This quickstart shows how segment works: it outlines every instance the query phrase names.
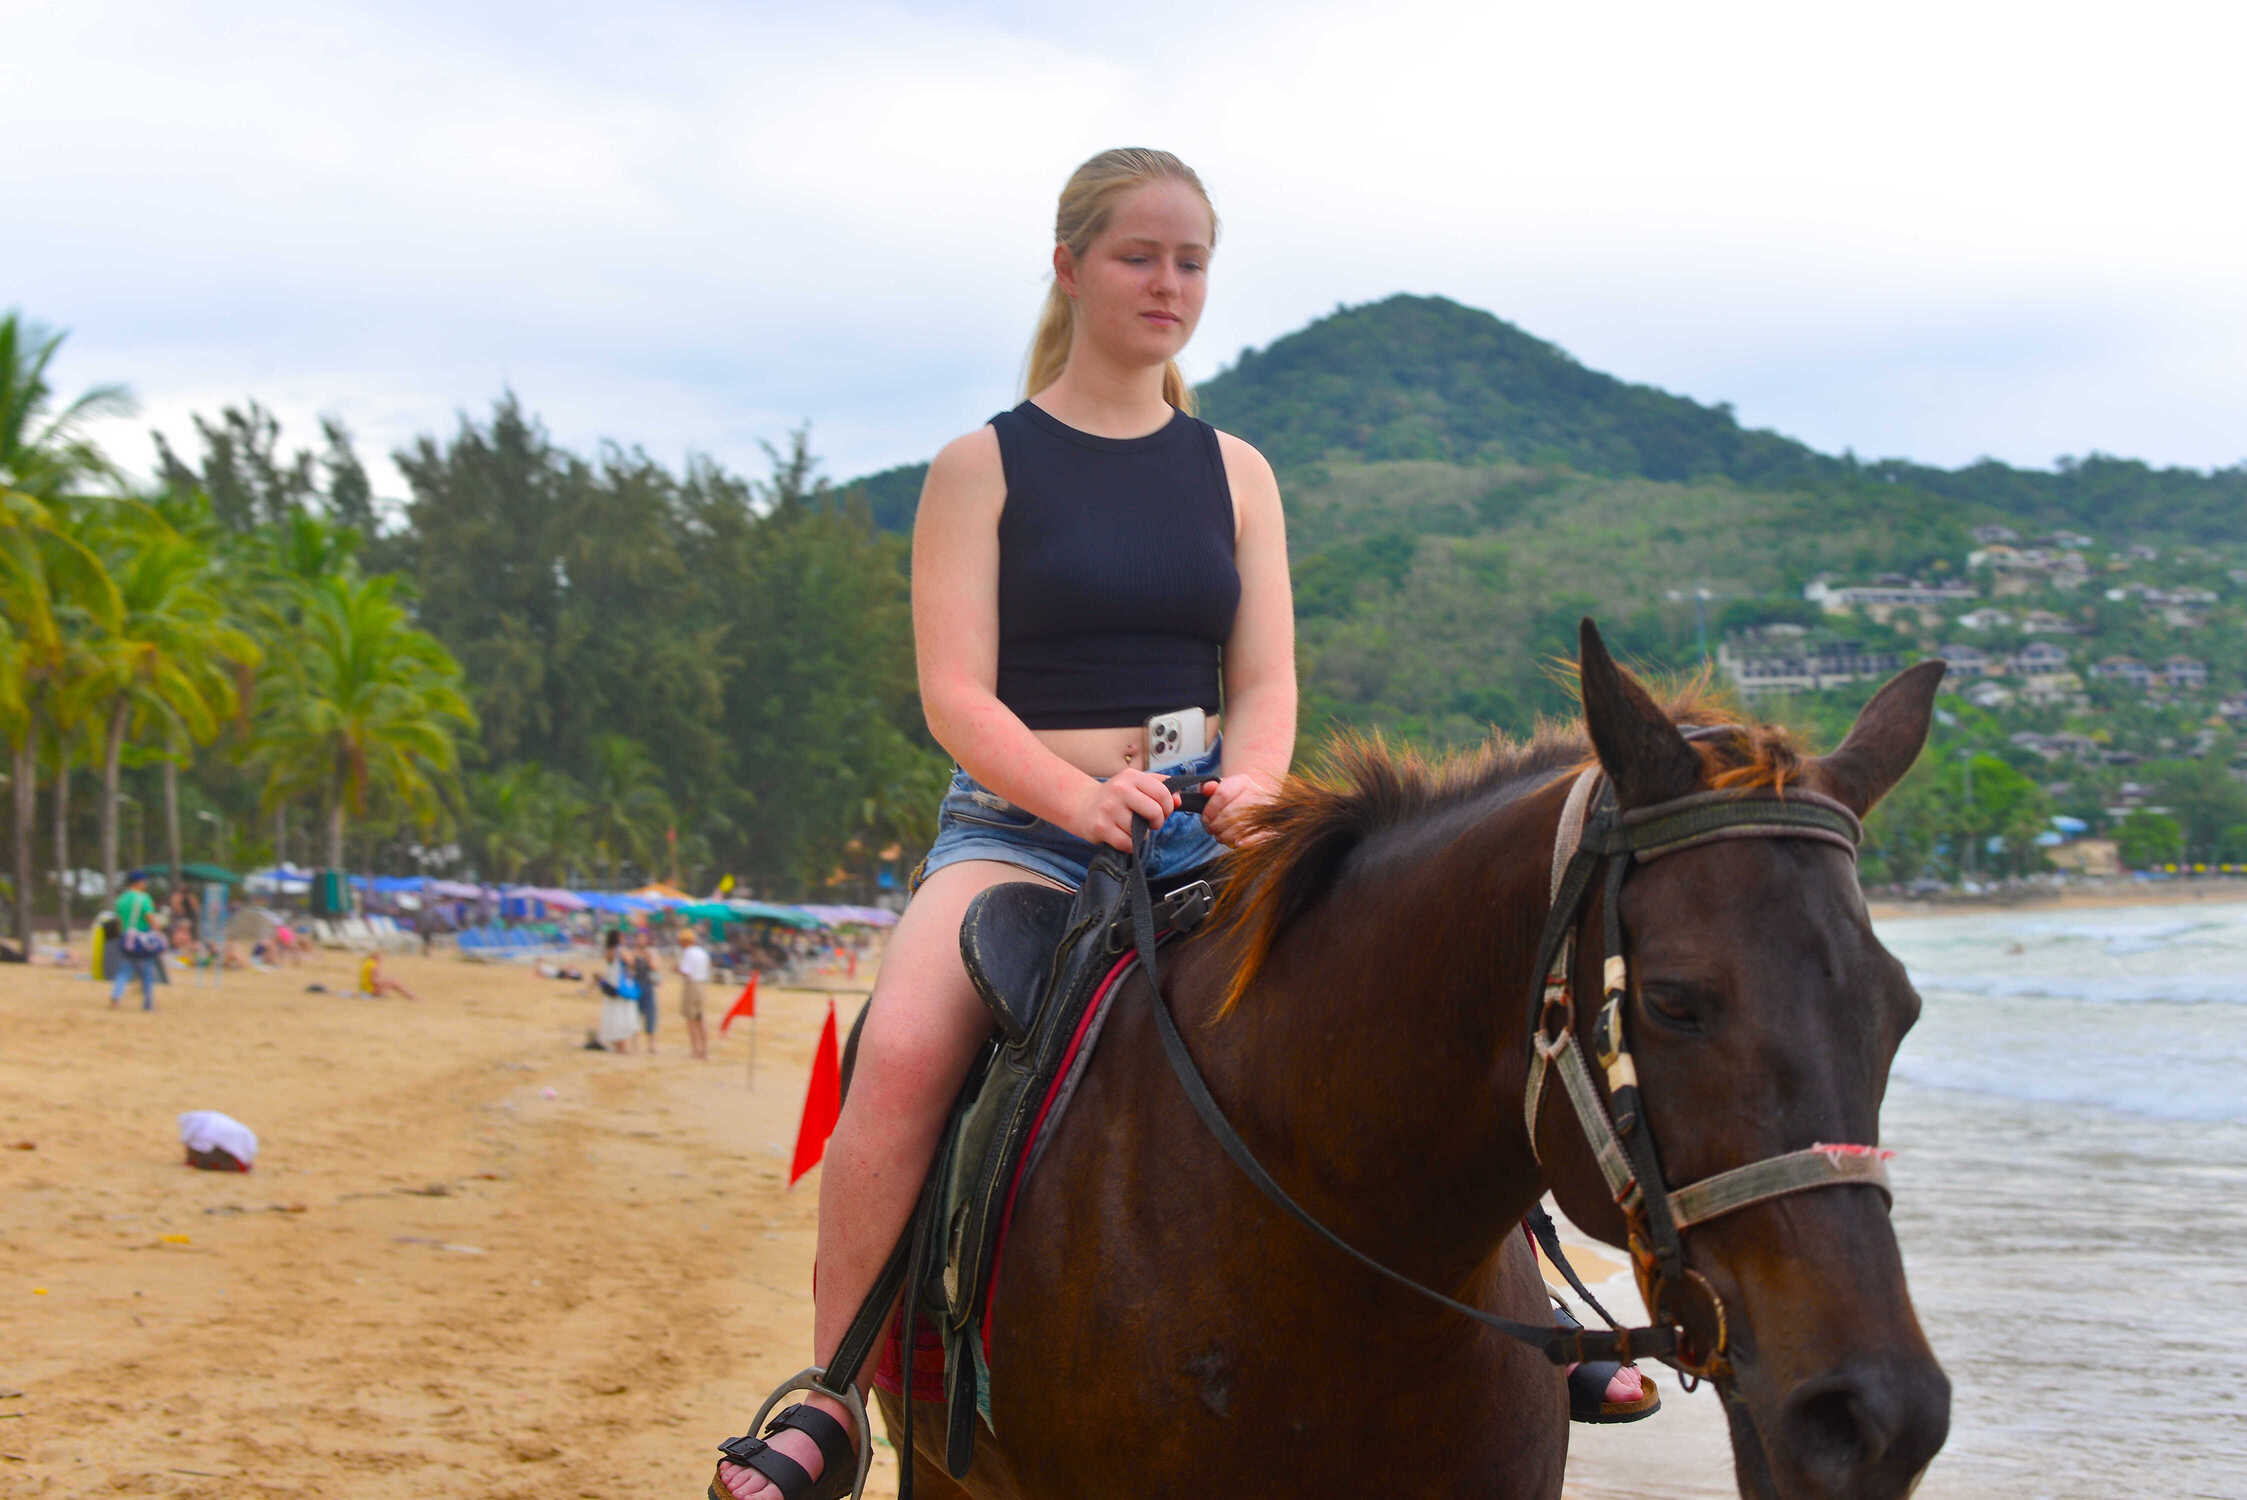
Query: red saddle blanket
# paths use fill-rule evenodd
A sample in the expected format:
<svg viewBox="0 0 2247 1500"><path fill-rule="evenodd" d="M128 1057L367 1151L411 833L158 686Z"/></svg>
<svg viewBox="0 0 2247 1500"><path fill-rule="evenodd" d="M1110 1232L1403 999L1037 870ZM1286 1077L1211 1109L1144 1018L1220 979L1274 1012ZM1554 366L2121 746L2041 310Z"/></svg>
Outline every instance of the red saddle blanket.
<svg viewBox="0 0 2247 1500"><path fill-rule="evenodd" d="M1108 1005L1121 977L1136 963L1136 956L1126 954L1108 971L1089 1003L1041 1103L1009 1187L985 1289L980 1329L986 1359L990 1348L990 1301L997 1283L1016 1203L1023 1184L1041 1154L1041 1139L1047 1130L1057 1126L1096 1043ZM941 1336L931 1322L917 1322L913 1364L913 1399L938 1402L945 1399L945 1360ZM903 1363L898 1319L892 1319L874 1375L875 1388L901 1396Z"/></svg>

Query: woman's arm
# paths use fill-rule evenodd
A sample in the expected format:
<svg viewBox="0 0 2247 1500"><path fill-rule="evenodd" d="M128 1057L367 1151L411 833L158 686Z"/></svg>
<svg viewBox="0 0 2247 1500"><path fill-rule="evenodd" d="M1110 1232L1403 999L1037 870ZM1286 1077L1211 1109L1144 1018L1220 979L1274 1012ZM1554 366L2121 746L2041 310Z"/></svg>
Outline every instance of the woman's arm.
<svg viewBox="0 0 2247 1500"><path fill-rule="evenodd" d="M1241 580L1241 596L1224 655L1225 704L1221 778L1203 816L1212 833L1228 845L1240 842L1249 810L1275 793L1291 763L1296 729L1297 701L1292 603L1283 513L1277 482L1268 463L1250 444L1223 433L1218 436L1237 517L1236 564Z"/></svg>
<svg viewBox="0 0 2247 1500"><path fill-rule="evenodd" d="M912 595L917 667L924 716L934 737L971 776L1030 812L1087 839L1128 849L1132 813L1156 822L1167 816L1175 801L1148 772L1125 771L1103 784L1056 755L997 697L999 520L1006 493L996 432L986 427L949 443L930 465L918 509L913 542Z"/></svg>

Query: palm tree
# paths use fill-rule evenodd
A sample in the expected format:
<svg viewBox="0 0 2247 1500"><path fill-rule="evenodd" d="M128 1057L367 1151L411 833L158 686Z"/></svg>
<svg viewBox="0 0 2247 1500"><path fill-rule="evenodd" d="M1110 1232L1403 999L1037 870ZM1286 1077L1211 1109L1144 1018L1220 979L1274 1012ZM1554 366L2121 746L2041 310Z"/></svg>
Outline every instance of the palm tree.
<svg viewBox="0 0 2247 1500"><path fill-rule="evenodd" d="M429 823L439 814L438 788L457 771L456 734L474 731L475 715L460 691L460 667L440 643L413 625L389 575L361 580L346 573L322 578L304 589L295 639L268 657L274 669L260 705L251 759L264 768L268 803L292 796L316 797L328 817L328 864L342 868L346 815L363 815L374 793L418 822Z"/></svg>
<svg viewBox="0 0 2247 1500"><path fill-rule="evenodd" d="M0 727L9 743L13 802L17 937L29 954L33 899L31 846L37 806L38 745L42 727L67 714L67 697L86 670L88 637L115 625L120 605L114 586L83 533L90 515L80 492L88 481L114 478L114 470L83 430L91 420L131 409L123 388L99 385L57 411L47 372L65 336L28 323L13 311L0 316L0 618L7 628L7 687L0 691ZM67 777L69 760L58 737L59 775Z"/></svg>
<svg viewBox="0 0 2247 1500"><path fill-rule="evenodd" d="M17 311L0 315L0 493L10 500L51 501L78 493L87 479L113 479L116 471L84 431L87 424L102 417L129 415L134 404L123 386L107 385L92 387L58 411L53 409L54 394L46 374L66 335L23 320Z"/></svg>
<svg viewBox="0 0 2247 1500"><path fill-rule="evenodd" d="M508 883L520 882L528 869L568 851L586 806L572 780L531 761L470 777L468 809L472 843L486 876Z"/></svg>
<svg viewBox="0 0 2247 1500"><path fill-rule="evenodd" d="M139 504L119 505L105 538L121 603L120 623L94 686L94 709L102 725L100 831L104 877L112 894L118 885L117 824L121 759L129 729L138 740L159 729L172 767L179 746L211 743L239 704L238 671L255 665L261 655L255 642L229 619L227 606L214 586L212 552L174 527L156 507Z"/></svg>
<svg viewBox="0 0 2247 1500"><path fill-rule="evenodd" d="M33 905L32 848L40 743L45 733L54 733L59 751L72 725L76 695L97 661L96 641L118 623L120 603L113 581L73 523L83 520L82 510L68 501L45 503L20 493L9 497L6 518L0 525L0 616L11 628L9 688L0 698L0 726L10 743L14 816L14 877L17 897L16 936L29 949ZM67 776L67 754L58 757L59 774Z"/></svg>
<svg viewBox="0 0 2247 1500"><path fill-rule="evenodd" d="M657 783L656 768L648 751L637 741L623 734L607 733L592 738L592 772L587 811L588 831L594 851L600 856L603 882L610 880L617 857L638 861L643 869L654 869L652 852L659 830L671 823L674 815L669 800Z"/></svg>

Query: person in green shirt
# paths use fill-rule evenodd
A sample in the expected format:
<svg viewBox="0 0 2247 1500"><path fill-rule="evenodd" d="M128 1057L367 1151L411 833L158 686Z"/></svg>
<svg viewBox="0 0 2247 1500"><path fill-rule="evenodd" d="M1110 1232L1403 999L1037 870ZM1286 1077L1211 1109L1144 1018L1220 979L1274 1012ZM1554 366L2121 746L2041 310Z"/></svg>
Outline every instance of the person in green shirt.
<svg viewBox="0 0 2247 1500"><path fill-rule="evenodd" d="M125 890L118 896L115 907L120 936L118 961L115 968L110 1003L114 1007L120 1003L129 979L137 975L142 989L144 1011L153 1010L153 989L158 963L158 950L136 951L155 932L153 899L147 894L145 872L135 871L128 875Z"/></svg>

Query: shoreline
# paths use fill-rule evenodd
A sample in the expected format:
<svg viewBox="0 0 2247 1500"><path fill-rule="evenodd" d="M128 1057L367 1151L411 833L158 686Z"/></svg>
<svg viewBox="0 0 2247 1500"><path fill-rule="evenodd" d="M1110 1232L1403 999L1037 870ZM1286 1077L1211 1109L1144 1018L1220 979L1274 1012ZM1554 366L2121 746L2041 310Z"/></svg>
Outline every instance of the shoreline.
<svg viewBox="0 0 2247 1500"><path fill-rule="evenodd" d="M2247 879L2214 876L2151 881L2123 880L2078 883L2060 887L1999 890L1973 895L1950 893L1924 898L1867 895L1867 908L1875 922L2009 911L2122 909L2138 907L2205 904L2247 904Z"/></svg>

